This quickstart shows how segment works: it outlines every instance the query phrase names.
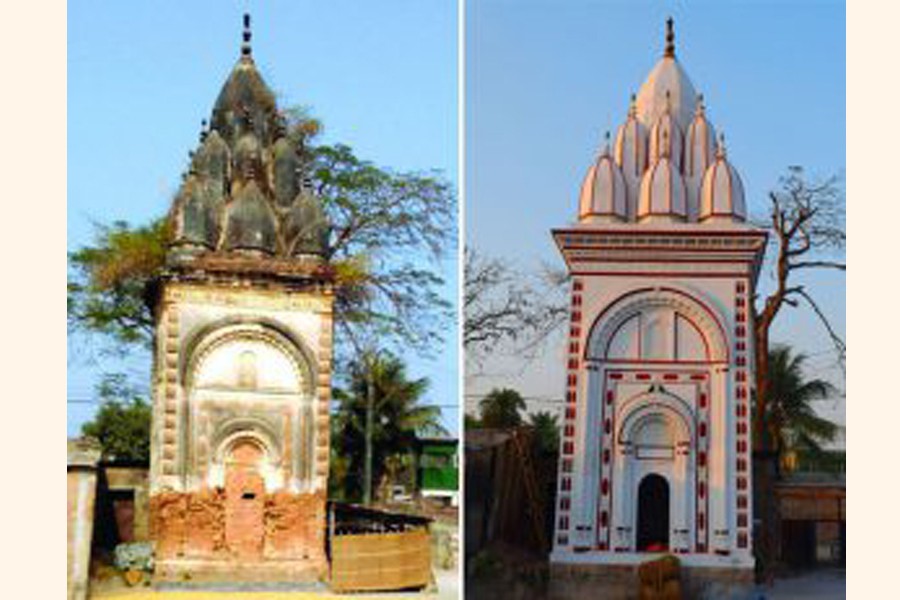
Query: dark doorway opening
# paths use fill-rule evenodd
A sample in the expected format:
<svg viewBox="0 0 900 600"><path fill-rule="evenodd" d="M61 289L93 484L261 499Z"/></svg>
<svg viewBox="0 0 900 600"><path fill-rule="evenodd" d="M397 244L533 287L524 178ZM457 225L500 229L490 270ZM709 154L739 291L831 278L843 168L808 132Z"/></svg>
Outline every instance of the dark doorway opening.
<svg viewBox="0 0 900 600"><path fill-rule="evenodd" d="M665 478L656 474L649 474L643 478L638 489L637 551L667 551L669 546L669 519L670 515L669 486Z"/></svg>
<svg viewBox="0 0 900 600"><path fill-rule="evenodd" d="M110 490L109 495L112 504L118 535L118 539L120 543L129 543L134 541L134 527L135 507L134 490Z"/></svg>

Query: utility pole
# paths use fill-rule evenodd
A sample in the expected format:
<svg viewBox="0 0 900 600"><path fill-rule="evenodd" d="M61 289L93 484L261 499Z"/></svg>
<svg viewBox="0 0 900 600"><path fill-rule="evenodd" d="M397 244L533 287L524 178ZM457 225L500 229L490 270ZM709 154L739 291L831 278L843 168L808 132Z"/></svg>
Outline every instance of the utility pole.
<svg viewBox="0 0 900 600"><path fill-rule="evenodd" d="M364 361L366 372L367 402L365 428L365 452L364 471L363 494L363 501L366 506L370 505L372 501L372 478L374 414L374 405L375 399L374 380L375 352L371 350L366 352Z"/></svg>

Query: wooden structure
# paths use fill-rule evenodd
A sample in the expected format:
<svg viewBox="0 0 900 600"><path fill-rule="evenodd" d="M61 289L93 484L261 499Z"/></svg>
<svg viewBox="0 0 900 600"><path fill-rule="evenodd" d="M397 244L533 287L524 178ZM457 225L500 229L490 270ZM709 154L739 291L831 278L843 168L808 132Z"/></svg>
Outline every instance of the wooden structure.
<svg viewBox="0 0 900 600"><path fill-rule="evenodd" d="M778 483L776 487L779 526L778 561L784 566L794 568L804 568L822 565L844 565L846 560L846 488L843 478L820 478L794 479Z"/></svg>
<svg viewBox="0 0 900 600"><path fill-rule="evenodd" d="M522 427L512 430L478 429L466 432L465 448L466 454L466 506L465 517L466 539L466 556L470 557L493 542L501 542L538 555L545 555L549 549L553 488L556 474L553 461L539 460L533 453L532 428Z"/></svg>
<svg viewBox="0 0 900 600"><path fill-rule="evenodd" d="M329 538L331 574L330 585L335 592L381 591L425 588L432 583L429 518L389 513L356 506L332 503L329 513Z"/></svg>
<svg viewBox="0 0 900 600"><path fill-rule="evenodd" d="M430 553L430 537L426 528L418 528L407 531L387 533L370 533L339 535L332 538L331 588L337 592L370 591L424 588L431 582Z"/></svg>

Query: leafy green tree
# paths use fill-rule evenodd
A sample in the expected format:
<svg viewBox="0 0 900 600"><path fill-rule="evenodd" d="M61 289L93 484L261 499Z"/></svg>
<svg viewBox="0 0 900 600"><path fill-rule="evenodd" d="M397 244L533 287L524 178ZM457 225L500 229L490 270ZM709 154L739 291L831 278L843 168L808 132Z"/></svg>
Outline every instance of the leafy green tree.
<svg viewBox="0 0 900 600"><path fill-rule="evenodd" d="M558 416L546 411L529 414L529 424L535 429L535 442L537 451L544 455L557 453L559 449L559 433Z"/></svg>
<svg viewBox="0 0 900 600"><path fill-rule="evenodd" d="M823 443L833 441L839 432L839 426L817 414L812 404L815 400L825 399L837 391L829 382L819 379L805 379L803 370L806 357L803 353L794 354L789 346L775 346L769 350L769 376L767 381L768 403L766 415L766 424L773 449L782 459L786 452L800 453L814 457L824 455Z"/></svg>
<svg viewBox="0 0 900 600"><path fill-rule="evenodd" d="M372 479L376 484L383 479L389 458L414 452L416 436L443 434L447 433L440 421L439 407L422 405L421 400L429 385L428 378L408 379L404 362L389 353L367 354L349 364L349 386L345 389L335 389L334 396L338 406L332 420L334 453L341 458L340 465L345 473L343 484L344 497L350 499L362 499L365 482L366 430L367 410L371 398L372 404Z"/></svg>
<svg viewBox="0 0 900 600"><path fill-rule="evenodd" d="M75 331L99 334L111 342L111 348L123 351L135 346L149 348L153 331L153 316L145 299L148 287L156 278L164 265L166 249L170 236L170 228L166 219L159 219L145 226L133 227L121 221L108 225L96 224L94 242L69 254L70 271L67 286L67 311L70 331Z"/></svg>
<svg viewBox="0 0 900 600"><path fill-rule="evenodd" d="M106 375L98 386L98 394L103 401L93 420L82 425L82 435L97 439L101 446L104 458L133 461L149 461L150 449L151 407L137 389L127 383L125 376L121 374Z"/></svg>
<svg viewBox="0 0 900 600"><path fill-rule="evenodd" d="M506 388L501 389L494 389L490 392L480 401L481 421L483 427L502 429L516 427L522 424L522 418L520 412L526 409L525 401L517 391Z"/></svg>
<svg viewBox="0 0 900 600"><path fill-rule="evenodd" d="M438 173L398 172L377 166L356 156L348 145L317 145L313 142L321 126L302 111L292 111L289 135L303 139L303 159L312 184L332 224L325 254L336 275L335 323L343 336L337 336L338 352L348 359L368 345L353 343L353 339L376 338L381 348L392 344L425 352L441 338L452 316L451 304L439 293L444 282L438 266L455 246L456 206L452 185ZM123 222L97 226L94 242L70 253L67 293L69 330L101 335L116 350L151 346L153 318L145 298L163 268L170 234L167 218L162 218L147 225L135 227Z"/></svg>
<svg viewBox="0 0 900 600"><path fill-rule="evenodd" d="M478 429L483 427L481 420L477 416L466 413L464 416L464 430Z"/></svg>

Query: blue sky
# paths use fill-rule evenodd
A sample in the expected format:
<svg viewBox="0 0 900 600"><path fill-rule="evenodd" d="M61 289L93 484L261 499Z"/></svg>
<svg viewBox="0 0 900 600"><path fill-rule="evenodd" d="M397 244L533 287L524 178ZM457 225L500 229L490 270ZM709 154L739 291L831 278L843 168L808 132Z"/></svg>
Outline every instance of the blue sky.
<svg viewBox="0 0 900 600"><path fill-rule="evenodd" d="M606 129L614 132L626 115L630 93L635 93L662 54L665 17L675 18L676 54L698 91L705 95L708 118L726 135L729 159L740 172L751 212L765 212L767 194L788 165L803 165L810 174L825 176L843 172L845 164L845 6L837 2L574 2L483 0L469 3L466 18L466 147L467 241L483 253L507 257L523 269L534 269L541 261L562 266L548 230L575 220L578 189ZM525 364L514 359L497 359L484 367L488 374L467 380L467 394L478 394L498 385L516 387L529 396L561 398L563 380L561 348L548 348L541 359ZM827 377L843 388L826 335L809 310L786 310L775 325L774 341L788 341L809 354L810 375ZM841 333L845 328L845 275L825 272L805 279ZM843 401L823 402L822 412L843 422ZM764 292L771 280L764 274L759 287Z"/></svg>
<svg viewBox="0 0 900 600"><path fill-rule="evenodd" d="M76 2L68 4L67 124L67 247L71 250L91 240L91 224L119 219L141 224L166 212L186 164L187 152L195 148L201 120L207 118L217 94L239 54L242 12L251 12L255 61L283 107L306 105L325 123L323 141L349 143L360 157L397 170L440 170L454 183L457 176L457 8L454 2L381 1L377 3L334 0L327 2L296 1L244 2ZM85 339L70 339L67 383L69 399L91 399L98 372L121 369L146 382L149 377L149 362L137 356L120 365L108 360L91 362ZM458 396L456 333L452 328L434 361L409 356L410 375L433 380L427 403L454 404ZM69 435L76 434L94 409L90 404L69 404L67 412ZM456 302L456 266L454 260L445 265L446 297ZM444 408L447 427L456 431L458 410Z"/></svg>

